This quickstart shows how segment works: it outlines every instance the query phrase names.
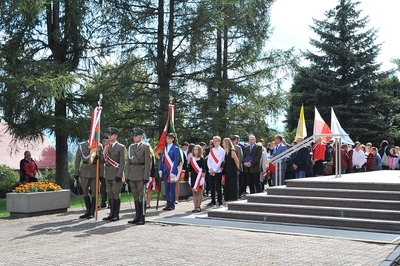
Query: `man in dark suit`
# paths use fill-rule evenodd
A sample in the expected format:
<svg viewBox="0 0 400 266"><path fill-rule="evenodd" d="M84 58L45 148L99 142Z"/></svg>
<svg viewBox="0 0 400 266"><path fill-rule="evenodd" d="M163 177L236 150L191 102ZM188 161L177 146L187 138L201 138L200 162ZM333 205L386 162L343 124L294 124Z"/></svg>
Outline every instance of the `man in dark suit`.
<svg viewBox="0 0 400 266"><path fill-rule="evenodd" d="M274 136L276 137L274 138L276 147L273 150L273 157L276 157L287 150L287 146L282 143L283 138L280 134ZM274 185L278 185L277 174L279 170L281 175L281 180L280 185L285 185L285 175L286 165L285 160L287 158L282 158L281 161L281 165L280 169L279 166L276 168L276 172L273 176Z"/></svg>
<svg viewBox="0 0 400 266"><path fill-rule="evenodd" d="M152 159L150 151L150 144L142 142L144 131L141 129L137 128L133 130L133 137L134 143L129 146L128 151L128 158L129 164L127 176L127 180L129 180L135 204L135 212L136 212L134 220L127 222L131 224L142 225L146 224L145 223L145 216L146 208L145 210L144 190L145 190L144 186L149 180L152 162Z"/></svg>
<svg viewBox="0 0 400 266"><path fill-rule="evenodd" d="M293 169L295 170L295 177L298 178L304 178L306 175L308 159L310 155L309 156L309 151L307 147L303 145L303 147L294 153L294 157L292 161L293 165ZM295 140L298 146L303 140L303 138L299 137Z"/></svg>
<svg viewBox="0 0 400 266"><path fill-rule="evenodd" d="M252 194L261 192L260 181L260 177L261 169L260 162L262 155L262 147L256 144L256 139L254 135L249 135L249 145L245 149L243 157L243 160L245 168L244 171L246 175L247 183L249 186L251 195Z"/></svg>
<svg viewBox="0 0 400 266"><path fill-rule="evenodd" d="M168 133L166 140L167 144L164 151L160 156L160 160L158 166L159 174L164 180L165 189L167 204L163 210L170 211L175 209L176 185L175 183L178 182L178 167L180 160L180 152L179 148L175 145L173 143L175 139L175 135L172 133Z"/></svg>
<svg viewBox="0 0 400 266"><path fill-rule="evenodd" d="M108 136L110 140L110 144L104 147L105 171L106 188L107 192L110 202L110 215L102 219L104 220L117 221L119 220L120 202L121 204L120 195L122 185L122 178L124 175L124 170L126 158L126 147L117 141L119 130L115 128L111 127L108 130Z"/></svg>

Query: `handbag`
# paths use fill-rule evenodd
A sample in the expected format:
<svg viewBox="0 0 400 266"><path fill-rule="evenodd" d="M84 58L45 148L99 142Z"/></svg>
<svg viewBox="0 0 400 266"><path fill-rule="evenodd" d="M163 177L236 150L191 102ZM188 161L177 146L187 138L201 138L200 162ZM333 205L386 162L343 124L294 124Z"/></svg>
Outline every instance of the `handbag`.
<svg viewBox="0 0 400 266"><path fill-rule="evenodd" d="M384 166L389 167L390 165L390 159L388 155L386 154L386 150L385 148L384 153L382 159L382 166Z"/></svg>

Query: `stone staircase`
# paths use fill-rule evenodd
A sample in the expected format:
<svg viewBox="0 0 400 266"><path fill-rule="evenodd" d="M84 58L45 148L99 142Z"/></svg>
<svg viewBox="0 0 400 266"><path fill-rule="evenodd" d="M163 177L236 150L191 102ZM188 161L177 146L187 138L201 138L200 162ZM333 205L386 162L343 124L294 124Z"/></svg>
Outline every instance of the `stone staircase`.
<svg viewBox="0 0 400 266"><path fill-rule="evenodd" d="M335 228L348 228L388 232L400 232L400 182L371 181L363 182L354 178L363 174L353 174L353 177L346 179L308 178L299 180L288 180L286 186L272 187L267 189L267 193L252 194L247 196L247 201L229 202L227 210L216 209L208 211L208 217L213 218L241 220L319 226Z"/></svg>

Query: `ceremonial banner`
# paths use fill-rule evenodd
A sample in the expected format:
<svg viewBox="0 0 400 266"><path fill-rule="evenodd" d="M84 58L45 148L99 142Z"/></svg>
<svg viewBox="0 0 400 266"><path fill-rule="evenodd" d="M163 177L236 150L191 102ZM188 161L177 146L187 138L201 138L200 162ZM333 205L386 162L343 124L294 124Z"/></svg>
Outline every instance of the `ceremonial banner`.
<svg viewBox="0 0 400 266"><path fill-rule="evenodd" d="M347 135L347 134L341 126L337 118L333 109L332 107L331 109L331 129L333 134L338 134ZM349 136L342 136L341 139L342 142L345 143L349 144L354 145L354 143Z"/></svg>
<svg viewBox="0 0 400 266"><path fill-rule="evenodd" d="M98 146L98 142L100 134L100 118L102 110L102 106L97 106L93 111L92 116L90 130L88 142L89 147L91 151L91 154L96 153Z"/></svg>
<svg viewBox="0 0 400 266"><path fill-rule="evenodd" d="M327 134L332 134L332 131L322 118L316 107L315 106L315 111L314 130L314 135ZM321 137L324 142L328 142L332 137L325 136L321 136Z"/></svg>
<svg viewBox="0 0 400 266"><path fill-rule="evenodd" d="M158 154L164 151L166 144L166 137L168 133L173 133L175 136L175 146L176 144L179 148L179 143L176 132L175 133L174 120L174 105L170 104L169 105L169 110L166 124L162 133L160 137L159 141L155 150L155 153Z"/></svg>
<svg viewBox="0 0 400 266"><path fill-rule="evenodd" d="M303 103L301 106L299 118L298 125L297 127L295 139L299 138L303 138L303 139L307 136L307 132L304 113L304 108Z"/></svg>

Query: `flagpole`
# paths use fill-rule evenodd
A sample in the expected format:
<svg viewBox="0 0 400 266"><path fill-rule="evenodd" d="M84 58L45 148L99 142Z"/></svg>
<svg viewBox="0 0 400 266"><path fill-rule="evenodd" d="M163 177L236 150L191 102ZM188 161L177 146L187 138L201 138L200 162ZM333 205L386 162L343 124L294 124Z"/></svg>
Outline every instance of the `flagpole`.
<svg viewBox="0 0 400 266"><path fill-rule="evenodd" d="M168 107L168 112L166 125L164 129L167 133L168 132L170 116L170 107L173 103L173 97L170 97L170 103ZM158 210L160 196L161 190L162 180L160 179L164 177L160 176L159 177L159 182L157 198L156 206L156 210ZM158 163L162 163L161 169L163 169L164 156L160 162ZM164 152L162 151L159 153L161 154ZM165 150L165 147L164 148Z"/></svg>
<svg viewBox="0 0 400 266"><path fill-rule="evenodd" d="M99 188L100 170L100 154L99 150L97 149L96 153L97 153L96 172L95 199L95 219L97 222L98 216L98 202ZM101 106L103 97L101 93L99 96L98 107L99 109ZM100 143L100 134L97 134L97 144L98 148ZM98 127L100 133L100 125L101 117L99 117Z"/></svg>

